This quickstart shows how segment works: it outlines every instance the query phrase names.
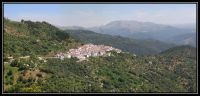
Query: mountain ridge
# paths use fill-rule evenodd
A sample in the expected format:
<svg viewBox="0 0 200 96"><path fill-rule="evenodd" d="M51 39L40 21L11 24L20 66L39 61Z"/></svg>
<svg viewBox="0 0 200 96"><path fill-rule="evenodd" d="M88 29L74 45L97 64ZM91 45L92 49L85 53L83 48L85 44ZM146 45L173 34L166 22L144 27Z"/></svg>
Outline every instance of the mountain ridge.
<svg viewBox="0 0 200 96"><path fill-rule="evenodd" d="M120 49L126 52L136 53L138 55L145 55L156 54L175 45L171 44L169 44L161 42L157 40L142 40L127 38L119 36L115 36L103 34L96 33L92 31L84 30L64 30L74 38L78 39L78 40L86 43L103 44L112 46Z"/></svg>
<svg viewBox="0 0 200 96"><path fill-rule="evenodd" d="M196 26L193 26L194 24L188 24L191 26L187 26L190 28L187 28L186 24L180 25L174 26L176 25L169 25L161 24L150 22L142 22L134 20L115 20L117 21L112 21L106 24L99 26L92 27L86 28L78 26L75 28L66 27L65 29L78 30L89 30L97 33L110 35L115 36L120 36L128 38L137 39L152 39L161 41L167 43L173 43L177 45L186 45L188 44L194 46L196 42L195 40L190 40L186 38L182 38L181 36L183 36L185 34L193 34L193 36L187 37L190 38L194 37L194 34L196 32L194 28ZM181 39L183 40L178 40ZM192 25L193 27L192 29ZM181 26L183 27L180 27ZM177 39L178 38L180 39Z"/></svg>

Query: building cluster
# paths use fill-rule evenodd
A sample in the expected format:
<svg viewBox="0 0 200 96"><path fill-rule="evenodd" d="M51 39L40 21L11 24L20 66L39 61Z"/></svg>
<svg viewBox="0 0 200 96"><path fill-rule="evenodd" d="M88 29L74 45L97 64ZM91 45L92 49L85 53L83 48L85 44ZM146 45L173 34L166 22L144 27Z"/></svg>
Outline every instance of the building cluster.
<svg viewBox="0 0 200 96"><path fill-rule="evenodd" d="M110 55L111 54L107 52L110 51L117 51L115 52L120 53L121 51L121 50L114 48L110 46L100 45L87 44L82 46L77 49L71 49L66 53L62 53L56 54L56 57L60 58L61 60L65 58L69 58L74 57L78 58L80 60L84 60L88 57L93 56L93 57L98 56L102 56L108 54L106 55Z"/></svg>

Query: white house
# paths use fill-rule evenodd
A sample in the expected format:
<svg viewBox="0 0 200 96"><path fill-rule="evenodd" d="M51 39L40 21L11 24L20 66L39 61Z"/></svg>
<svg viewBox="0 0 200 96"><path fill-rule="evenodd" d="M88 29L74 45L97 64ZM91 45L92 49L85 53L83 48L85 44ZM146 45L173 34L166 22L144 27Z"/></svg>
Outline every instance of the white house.
<svg viewBox="0 0 200 96"><path fill-rule="evenodd" d="M110 51L108 54L107 52L108 56L112 56L111 55Z"/></svg>
<svg viewBox="0 0 200 96"><path fill-rule="evenodd" d="M13 59L13 57L6 57L9 59Z"/></svg>
<svg viewBox="0 0 200 96"><path fill-rule="evenodd" d="M21 59L26 59L31 57L29 56L26 56L22 57L18 57Z"/></svg>
<svg viewBox="0 0 200 96"><path fill-rule="evenodd" d="M62 54L60 57L61 60L64 60L64 56Z"/></svg>
<svg viewBox="0 0 200 96"><path fill-rule="evenodd" d="M39 60L42 60L42 57L38 57Z"/></svg>
<svg viewBox="0 0 200 96"><path fill-rule="evenodd" d="M67 56L66 54L67 58L71 58L71 55L67 54Z"/></svg>
<svg viewBox="0 0 200 96"><path fill-rule="evenodd" d="M44 62L47 62L47 60L44 60Z"/></svg>
<svg viewBox="0 0 200 96"><path fill-rule="evenodd" d="M152 61L149 61L149 64L152 64Z"/></svg>

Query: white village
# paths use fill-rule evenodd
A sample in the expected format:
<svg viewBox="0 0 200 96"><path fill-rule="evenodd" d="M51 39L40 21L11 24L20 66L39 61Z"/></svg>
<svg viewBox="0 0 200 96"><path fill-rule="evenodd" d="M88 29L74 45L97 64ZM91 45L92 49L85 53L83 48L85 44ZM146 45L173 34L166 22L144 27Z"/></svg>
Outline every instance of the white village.
<svg viewBox="0 0 200 96"><path fill-rule="evenodd" d="M86 44L82 46L77 49L71 49L66 53L60 53L56 54L56 57L61 59L62 60L65 58L69 58L74 57L78 58L80 61L85 60L87 58L93 56L91 57L100 56L106 56L104 55L109 56L112 54L108 51L117 51L115 52L119 53L122 51L119 49L117 49L110 46L100 45L96 45L89 43L91 44Z"/></svg>

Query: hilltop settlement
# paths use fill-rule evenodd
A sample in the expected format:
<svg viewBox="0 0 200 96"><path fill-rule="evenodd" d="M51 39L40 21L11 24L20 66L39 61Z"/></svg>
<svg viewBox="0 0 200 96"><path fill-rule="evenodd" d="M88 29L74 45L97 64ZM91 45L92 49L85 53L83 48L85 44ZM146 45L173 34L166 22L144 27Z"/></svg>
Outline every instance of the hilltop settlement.
<svg viewBox="0 0 200 96"><path fill-rule="evenodd" d="M74 57L78 58L80 61L84 60L88 57L93 56L91 57L100 56L105 56L105 55L109 56L112 54L108 51L117 51L115 52L119 53L122 51L119 49L117 49L110 46L100 45L94 45L90 43L91 44L86 44L76 49L71 49L66 53L60 53L56 54L56 57L61 59L62 60L65 58L69 58Z"/></svg>

